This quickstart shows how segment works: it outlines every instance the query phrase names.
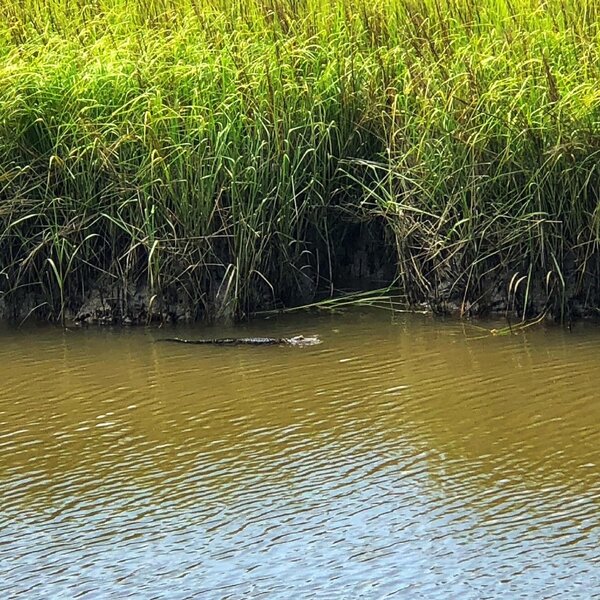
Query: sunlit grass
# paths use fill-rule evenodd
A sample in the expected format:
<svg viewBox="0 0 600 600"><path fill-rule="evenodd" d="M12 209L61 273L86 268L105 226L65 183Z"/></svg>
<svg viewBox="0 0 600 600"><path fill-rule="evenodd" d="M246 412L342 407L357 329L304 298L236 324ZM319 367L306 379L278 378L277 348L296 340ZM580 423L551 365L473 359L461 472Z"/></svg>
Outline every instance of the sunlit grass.
<svg viewBox="0 0 600 600"><path fill-rule="evenodd" d="M599 304L600 160L600 12L594 0L375 1L357 0L98 0L94 2L55 0L0 1L0 271L7 298L17 300L21 291L35 290L47 315L57 319L92 285L132 287L146 285L158 299L186 295L199 316L242 315L272 299L294 301L308 278L334 279L337 253L347 221L383 221L395 248L402 291L415 300L442 301L453 294L484 303L501 280L507 293L525 306L536 288L545 288L559 313L572 293L593 304Z"/></svg>

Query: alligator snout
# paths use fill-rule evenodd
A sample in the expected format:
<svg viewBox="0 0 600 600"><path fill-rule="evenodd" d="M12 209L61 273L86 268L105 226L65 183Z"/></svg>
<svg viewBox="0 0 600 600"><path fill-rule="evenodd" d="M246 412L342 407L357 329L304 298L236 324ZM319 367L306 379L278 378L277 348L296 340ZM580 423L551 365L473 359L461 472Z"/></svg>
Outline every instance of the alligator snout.
<svg viewBox="0 0 600 600"><path fill-rule="evenodd" d="M322 342L317 336L308 336L306 337L302 335L298 335L290 338L286 338L286 342L290 345L299 346L307 346L319 344Z"/></svg>

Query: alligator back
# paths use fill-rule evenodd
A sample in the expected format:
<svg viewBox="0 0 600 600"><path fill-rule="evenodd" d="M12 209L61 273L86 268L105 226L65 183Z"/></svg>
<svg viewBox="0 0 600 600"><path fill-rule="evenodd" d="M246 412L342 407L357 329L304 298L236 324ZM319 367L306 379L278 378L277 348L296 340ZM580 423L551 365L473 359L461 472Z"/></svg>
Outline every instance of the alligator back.
<svg viewBox="0 0 600 600"><path fill-rule="evenodd" d="M172 342L190 344L201 344L224 345L273 345L285 343L284 340L277 338L265 338L223 338L205 339L191 340L180 338L164 338L157 341L168 342Z"/></svg>
<svg viewBox="0 0 600 600"><path fill-rule="evenodd" d="M320 339L316 336L312 337L305 337L300 335L289 338L275 338L263 337L241 338L219 338L191 340L180 338L163 338L157 341L191 344L233 345L280 345L303 346L315 345L320 343Z"/></svg>

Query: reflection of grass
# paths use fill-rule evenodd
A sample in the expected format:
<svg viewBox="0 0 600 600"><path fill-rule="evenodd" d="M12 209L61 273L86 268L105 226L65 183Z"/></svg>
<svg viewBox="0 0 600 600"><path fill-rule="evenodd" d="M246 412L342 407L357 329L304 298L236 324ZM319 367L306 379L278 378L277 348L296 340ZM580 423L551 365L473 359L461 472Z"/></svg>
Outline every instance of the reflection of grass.
<svg viewBox="0 0 600 600"><path fill-rule="evenodd" d="M525 305L539 273L560 305L566 288L565 265L573 265L576 286L583 289L583 276L598 274L600 159L600 108L598 44L599 9L596 0L549 0L541 4L527 0L415 0L300 0L96 0L24 0L0 4L0 272L9 276L7 291L37 289L53 317L61 318L67 303L94 282L144 282L157 294L176 290L204 312L215 294L226 312L241 315L274 295L290 300L307 276L331 279L336 267L336 253L347 219L383 221L396 252L402 289L413 299L435 296L439 283L453 281L456 290L474 300L483 294L491 277L519 273L513 283Z"/></svg>

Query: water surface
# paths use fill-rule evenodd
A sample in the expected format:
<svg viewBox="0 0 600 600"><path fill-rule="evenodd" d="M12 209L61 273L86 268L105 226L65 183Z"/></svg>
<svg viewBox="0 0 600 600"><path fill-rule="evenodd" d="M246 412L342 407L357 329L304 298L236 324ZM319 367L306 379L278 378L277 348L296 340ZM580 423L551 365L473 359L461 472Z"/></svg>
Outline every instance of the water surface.
<svg viewBox="0 0 600 600"><path fill-rule="evenodd" d="M0 331L0 597L110 598L589 598L600 594L600 369L600 328L579 326L572 333L559 328L541 328L519 336L493 337L468 325L426 317L355 311L349 314L255 322L239 329L94 329L65 331L49 328ZM181 346L154 343L161 336L293 335L318 333L324 343L310 348Z"/></svg>

